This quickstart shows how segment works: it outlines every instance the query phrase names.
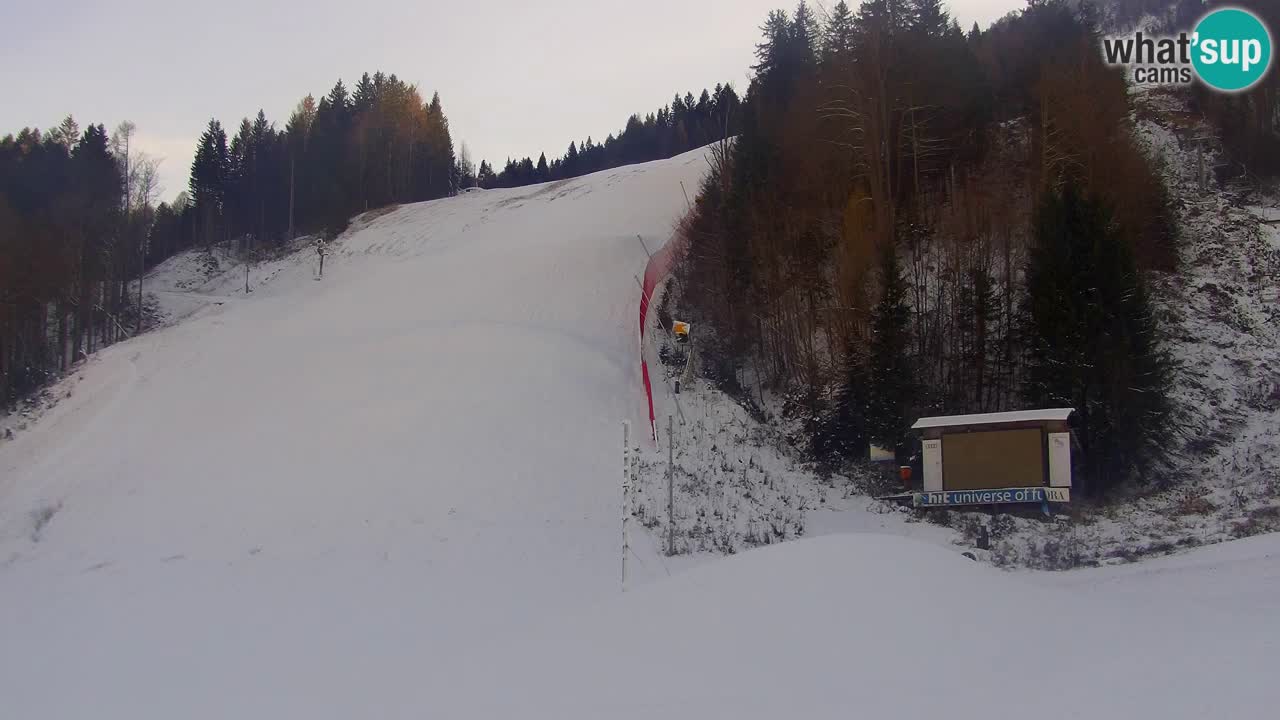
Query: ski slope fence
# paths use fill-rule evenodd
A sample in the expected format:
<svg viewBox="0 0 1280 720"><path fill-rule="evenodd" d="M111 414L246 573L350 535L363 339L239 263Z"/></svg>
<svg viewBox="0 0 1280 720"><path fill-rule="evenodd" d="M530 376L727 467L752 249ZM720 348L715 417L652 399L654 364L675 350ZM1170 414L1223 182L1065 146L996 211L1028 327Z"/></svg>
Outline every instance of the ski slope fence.
<svg viewBox="0 0 1280 720"><path fill-rule="evenodd" d="M644 386L648 407L648 414L651 430L651 436L656 444L657 438L652 387L644 349L644 341L647 324L647 315L656 286L670 274L682 245L682 235L676 234L655 253L650 256L644 272L639 309L639 347L642 381Z"/></svg>

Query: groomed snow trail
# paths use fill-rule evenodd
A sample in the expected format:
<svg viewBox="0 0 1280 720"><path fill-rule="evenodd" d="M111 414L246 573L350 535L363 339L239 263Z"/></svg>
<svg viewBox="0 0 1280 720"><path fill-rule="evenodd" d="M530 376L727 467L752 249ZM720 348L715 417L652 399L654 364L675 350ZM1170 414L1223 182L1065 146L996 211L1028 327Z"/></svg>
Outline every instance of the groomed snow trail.
<svg viewBox="0 0 1280 720"><path fill-rule="evenodd" d="M707 165L702 152L545 186L471 194L397 209L355 226L335 247L319 283L312 262L294 264L249 297L206 307L189 320L103 351L81 371L86 380L38 425L0 450L0 717L383 717L427 712L410 691L454 662L467 646L619 593L621 421L642 419L636 356L636 275L646 264L640 234L651 249L667 239L686 202L680 183L693 190Z"/></svg>

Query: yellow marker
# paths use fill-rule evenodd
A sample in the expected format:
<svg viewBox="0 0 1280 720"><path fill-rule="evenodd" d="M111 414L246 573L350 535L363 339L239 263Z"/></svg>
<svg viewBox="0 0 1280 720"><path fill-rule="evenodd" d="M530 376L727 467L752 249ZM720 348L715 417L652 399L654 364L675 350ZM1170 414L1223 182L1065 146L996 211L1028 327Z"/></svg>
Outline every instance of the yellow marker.
<svg viewBox="0 0 1280 720"><path fill-rule="evenodd" d="M688 323L680 321L673 321L673 333L678 337L684 338L688 336L690 328Z"/></svg>

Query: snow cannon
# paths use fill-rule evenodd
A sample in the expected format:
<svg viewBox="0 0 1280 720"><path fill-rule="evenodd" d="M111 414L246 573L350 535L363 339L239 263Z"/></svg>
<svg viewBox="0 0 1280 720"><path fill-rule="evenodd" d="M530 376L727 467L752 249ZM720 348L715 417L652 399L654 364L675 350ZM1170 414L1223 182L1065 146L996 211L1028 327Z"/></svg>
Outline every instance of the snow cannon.
<svg viewBox="0 0 1280 720"><path fill-rule="evenodd" d="M690 324L686 322L675 320L672 325L672 332L675 338L678 343L685 343L689 340Z"/></svg>

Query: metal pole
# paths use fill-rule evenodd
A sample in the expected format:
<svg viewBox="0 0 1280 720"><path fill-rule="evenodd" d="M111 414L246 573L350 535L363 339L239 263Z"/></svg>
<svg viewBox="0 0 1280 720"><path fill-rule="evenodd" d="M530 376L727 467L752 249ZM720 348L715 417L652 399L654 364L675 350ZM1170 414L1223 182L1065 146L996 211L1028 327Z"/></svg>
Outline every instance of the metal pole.
<svg viewBox="0 0 1280 720"><path fill-rule="evenodd" d="M629 550L628 535L628 521L629 511L628 504L629 484L631 472L631 456L629 442L629 423L623 421L624 450L623 455L622 504L622 544L621 567L621 583L622 591L625 592L627 575L626 566L627 555Z"/></svg>
<svg viewBox="0 0 1280 720"><path fill-rule="evenodd" d="M145 261L146 247L144 243L140 251L140 259L138 285L138 317L135 335L140 334L143 326L143 277L145 273Z"/></svg>
<svg viewBox="0 0 1280 720"><path fill-rule="evenodd" d="M669 455L669 462L667 474L668 486L668 556L675 556L674 502L673 484L674 470L674 450L673 417L669 414L668 433Z"/></svg>

